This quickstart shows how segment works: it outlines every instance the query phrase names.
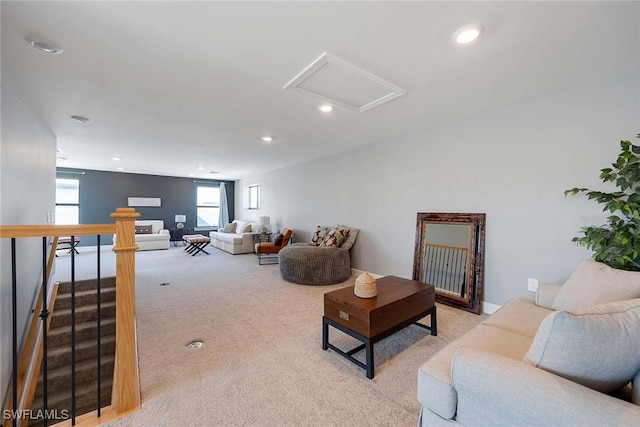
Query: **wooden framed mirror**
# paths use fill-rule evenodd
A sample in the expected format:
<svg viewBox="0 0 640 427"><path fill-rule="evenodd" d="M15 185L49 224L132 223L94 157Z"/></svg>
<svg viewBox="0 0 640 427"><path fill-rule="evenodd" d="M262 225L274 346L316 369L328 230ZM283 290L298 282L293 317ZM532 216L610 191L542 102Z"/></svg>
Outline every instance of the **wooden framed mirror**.
<svg viewBox="0 0 640 427"><path fill-rule="evenodd" d="M485 228L485 213L418 213L417 218L414 257L413 280L435 285L437 302L462 309L480 315L483 296Z"/></svg>

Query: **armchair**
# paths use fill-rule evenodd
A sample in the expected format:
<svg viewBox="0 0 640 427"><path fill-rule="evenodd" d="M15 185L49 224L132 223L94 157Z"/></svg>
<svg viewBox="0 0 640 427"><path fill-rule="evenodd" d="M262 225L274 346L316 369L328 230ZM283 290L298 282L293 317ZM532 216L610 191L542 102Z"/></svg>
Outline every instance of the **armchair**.
<svg viewBox="0 0 640 427"><path fill-rule="evenodd" d="M291 229L285 228L282 233L281 237L277 236L275 240L270 242L259 242L255 244L255 251L257 255L258 259L260 265L262 265L264 260L273 258L277 261L277 257L272 256L278 254L282 248L286 246L292 238L293 231Z"/></svg>

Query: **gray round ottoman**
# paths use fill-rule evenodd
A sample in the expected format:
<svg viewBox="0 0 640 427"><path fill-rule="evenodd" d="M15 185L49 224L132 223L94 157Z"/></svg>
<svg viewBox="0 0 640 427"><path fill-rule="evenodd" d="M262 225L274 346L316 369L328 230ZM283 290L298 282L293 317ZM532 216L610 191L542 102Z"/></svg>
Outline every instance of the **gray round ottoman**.
<svg viewBox="0 0 640 427"><path fill-rule="evenodd" d="M303 244L294 244L284 247L279 253L279 266L281 275L284 280L294 283L306 285L329 285L343 282L347 280L351 275L350 255L348 250L342 248L320 247Z"/></svg>

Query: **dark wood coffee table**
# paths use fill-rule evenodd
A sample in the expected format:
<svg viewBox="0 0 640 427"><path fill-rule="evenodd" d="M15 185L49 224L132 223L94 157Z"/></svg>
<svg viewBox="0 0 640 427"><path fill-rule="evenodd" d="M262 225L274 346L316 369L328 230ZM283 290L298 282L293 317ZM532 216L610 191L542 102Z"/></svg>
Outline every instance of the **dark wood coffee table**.
<svg viewBox="0 0 640 427"><path fill-rule="evenodd" d="M415 324L431 331L431 335L437 335L437 324L434 286L417 281L393 276L387 276L376 280L377 297L365 299L354 296L354 285L324 294L324 309L322 346L323 350L331 349L366 370L366 376L371 380L374 376L374 365L373 344L410 325ZM332 326L364 343L351 350L344 351L329 343L329 326ZM363 349L366 353L366 363L361 362L352 356ZM430 326L416 322L426 316L430 316Z"/></svg>

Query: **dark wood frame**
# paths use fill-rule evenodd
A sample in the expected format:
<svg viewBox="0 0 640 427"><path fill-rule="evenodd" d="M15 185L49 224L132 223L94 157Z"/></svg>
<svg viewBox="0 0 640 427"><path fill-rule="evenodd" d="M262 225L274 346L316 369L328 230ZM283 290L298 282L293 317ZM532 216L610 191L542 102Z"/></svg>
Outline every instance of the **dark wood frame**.
<svg viewBox="0 0 640 427"><path fill-rule="evenodd" d="M482 313L482 304L484 285L484 258L486 213L430 213L422 212L417 214L416 233L414 252L413 280L420 280L420 273L422 269L422 250L424 238L424 224L430 224L471 225L471 232L469 248L469 267L467 271L468 276L466 281L467 287L464 297L458 297L439 292L436 287L436 301L440 303L458 308L477 314Z"/></svg>

